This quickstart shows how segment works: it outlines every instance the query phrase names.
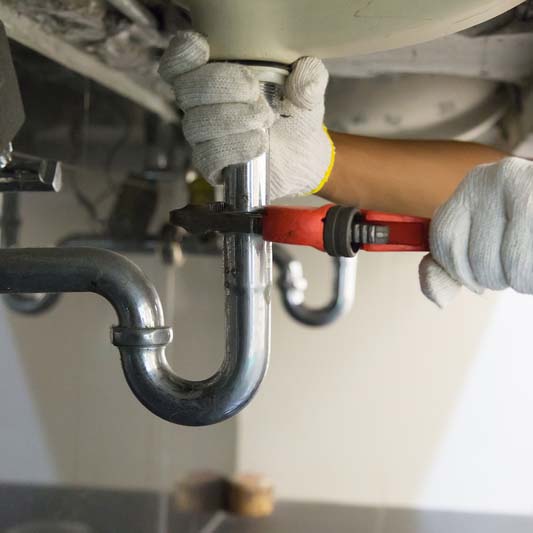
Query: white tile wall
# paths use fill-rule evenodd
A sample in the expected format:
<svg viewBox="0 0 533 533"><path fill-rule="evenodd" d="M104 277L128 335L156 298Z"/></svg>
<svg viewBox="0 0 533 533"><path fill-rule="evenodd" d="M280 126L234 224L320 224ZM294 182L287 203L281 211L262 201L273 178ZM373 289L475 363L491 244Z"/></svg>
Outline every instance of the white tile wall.
<svg viewBox="0 0 533 533"><path fill-rule="evenodd" d="M7 311L0 305L1 358L0 365L0 480L51 482L99 486L167 488L189 469L205 467L231 471L234 463L235 422L231 421L206 429L182 428L157 419L134 398L123 377L117 351L109 341L109 327L116 322L113 310L103 299L94 295L65 295L55 309L40 317L21 317ZM221 269L216 260L192 260L179 272L170 272L153 257L134 256L157 287L167 310L167 318L174 327L175 339L168 357L185 377L206 377L215 370L222 355L223 310L219 292L222 288ZM30 195L23 198L24 231L23 244L50 244L67 232L86 231L89 227L84 214L69 193L67 184L67 191L56 195ZM172 301L175 305L175 315L172 319Z"/></svg>
<svg viewBox="0 0 533 533"><path fill-rule="evenodd" d="M508 292L480 297L465 293L443 312L424 300L418 290L417 265L421 254L360 254L356 303L350 315L326 330L312 330L288 321L276 297L274 302L273 343L270 373L255 402L240 416L238 430L238 468L266 472L273 478L279 496L296 499L501 512L531 513L533 505L533 429L529 421L533 407L533 354L531 348L531 318L533 314L533 299ZM326 297L324 283L329 284L326 258L313 251L298 250L309 278L311 296L317 301Z"/></svg>
<svg viewBox="0 0 533 533"><path fill-rule="evenodd" d="M508 293L478 297L465 293L444 312L434 309L417 291L417 255L360 255L356 304L350 316L323 331L304 328L289 320L274 296L272 361L269 375L255 400L238 419L237 435L234 421L203 429L178 428L154 418L133 398L122 377L117 354L108 341L108 327L115 319L107 303L92 295L67 295L55 310L39 318L17 317L0 308L1 361L0 365L0 479L131 487L168 487L187 469L202 467L232 470L236 458L239 469L262 471L274 479L278 495L298 499L508 512L530 512L533 489L533 434L530 421L533 404L531 334L532 299ZM175 294L175 342L170 358L180 374L199 379L216 369L222 357L222 273L217 259L193 258L175 277L150 258L136 258L165 295ZM51 242L67 231L86 229L86 220L70 195L24 197L25 241L29 244ZM327 258L313 251L299 250L309 278L311 302L323 300L330 281ZM164 299L168 314L173 300Z"/></svg>

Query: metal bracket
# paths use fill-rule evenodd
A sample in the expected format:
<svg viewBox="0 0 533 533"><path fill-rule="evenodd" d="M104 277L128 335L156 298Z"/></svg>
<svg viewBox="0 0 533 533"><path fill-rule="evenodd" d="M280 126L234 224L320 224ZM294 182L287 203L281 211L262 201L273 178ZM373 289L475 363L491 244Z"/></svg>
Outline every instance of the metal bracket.
<svg viewBox="0 0 533 533"><path fill-rule="evenodd" d="M52 160L42 159L25 155L14 153L9 163L4 168L0 169L0 192L18 192L22 191L35 192L59 192L62 185L62 166L60 162Z"/></svg>

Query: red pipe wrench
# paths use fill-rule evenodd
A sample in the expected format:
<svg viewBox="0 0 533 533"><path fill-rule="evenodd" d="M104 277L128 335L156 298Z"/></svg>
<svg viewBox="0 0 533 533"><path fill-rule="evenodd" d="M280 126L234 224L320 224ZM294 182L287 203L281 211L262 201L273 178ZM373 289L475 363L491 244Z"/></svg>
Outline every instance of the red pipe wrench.
<svg viewBox="0 0 533 533"><path fill-rule="evenodd" d="M262 224L262 234L265 240L280 243L311 246L321 251L325 251L334 256L352 256L359 250L374 252L401 251L429 251L429 230L430 220L425 218L385 213L328 204L318 208L305 208L269 206L265 209Z"/></svg>
<svg viewBox="0 0 533 533"><path fill-rule="evenodd" d="M316 208L305 207L271 206L251 212L241 212L233 210L224 203L216 203L205 206L189 205L171 212L171 222L195 234L216 231L224 233L236 232L261 234L265 240L276 243L309 246L337 257L352 257L360 250L375 252L400 251L429 251L429 231L430 219L403 215L391 214L329 204Z"/></svg>

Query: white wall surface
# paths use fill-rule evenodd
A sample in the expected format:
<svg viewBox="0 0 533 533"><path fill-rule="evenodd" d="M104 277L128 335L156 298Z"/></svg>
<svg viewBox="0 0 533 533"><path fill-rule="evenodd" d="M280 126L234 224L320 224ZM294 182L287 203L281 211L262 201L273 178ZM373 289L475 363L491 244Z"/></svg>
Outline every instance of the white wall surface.
<svg viewBox="0 0 533 533"><path fill-rule="evenodd" d="M256 399L238 419L238 440L235 448L235 422L204 429L179 428L156 419L133 398L122 377L118 356L108 339L108 327L115 321L111 307L94 295L67 295L52 312L37 318L19 317L0 308L0 428L0 480L69 483L85 485L166 488L188 469L211 467L232 471L235 453L239 469L263 472L273 478L279 496L296 499L501 512L531 513L533 488L533 430L529 421L533 405L533 363L530 318L533 314L533 299L507 292L479 297L465 293L444 312L436 309L417 292L417 254L360 254L356 304L351 314L327 329L305 329L287 317L275 293L271 370ZM168 317L175 302L175 351L171 358L179 372L193 378L205 377L218 366L221 355L222 321L221 269L217 260L192 259L174 276L151 258L135 257L163 293ZM87 221L69 193L61 195L24 197L25 244L45 244L70 231L87 229ZM324 300L330 281L328 258L310 250L298 250L310 281L310 302Z"/></svg>
<svg viewBox="0 0 533 533"><path fill-rule="evenodd" d="M356 303L350 315L326 329L309 329L287 319L277 297L274 301L272 358L270 372L254 403L238 418L238 468L267 473L273 479L280 498L493 512L526 513L533 512L533 428L530 422L533 405L533 354L531 348L531 318L533 314L533 299L507 292L479 297L465 292L444 311L438 310L419 293L416 268L422 254L359 254ZM325 272L327 259L314 251L298 250L310 282L310 297L316 302L325 298L326 290L317 288L331 279Z"/></svg>
<svg viewBox="0 0 533 533"><path fill-rule="evenodd" d="M178 427L160 420L147 411L132 395L122 375L118 353L109 340L109 327L117 322L113 310L102 298L94 295L65 295L56 308L39 317L26 317L10 313L0 303L0 481L36 482L135 488L168 488L188 470L201 467L231 471L234 463L235 421L230 421L211 428L195 429ZM169 351L169 358L179 372L188 377L207 377L217 368L222 354L223 309L221 298L212 296L222 292L222 272L215 259L190 260L179 272L168 271L155 257L131 256L155 283L162 297L169 323L174 326L175 340ZM68 232L89 230L85 215L69 192L67 180L66 191L59 194L27 195L23 197L23 245L40 245L52 243ZM176 310L172 319L172 304Z"/></svg>

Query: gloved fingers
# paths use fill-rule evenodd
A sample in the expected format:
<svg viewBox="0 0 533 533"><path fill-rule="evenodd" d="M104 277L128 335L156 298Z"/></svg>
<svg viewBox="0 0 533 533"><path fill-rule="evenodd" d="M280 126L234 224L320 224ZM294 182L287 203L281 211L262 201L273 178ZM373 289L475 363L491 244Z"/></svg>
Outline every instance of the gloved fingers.
<svg viewBox="0 0 533 533"><path fill-rule="evenodd" d="M419 266L419 280L422 293L431 301L439 307L443 308L454 299L461 288L461 285L448 275L446 271L437 263L433 259L431 254L427 254L422 260Z"/></svg>
<svg viewBox="0 0 533 533"><path fill-rule="evenodd" d="M493 290L502 290L509 286L504 267L502 256L502 242L506 231L507 221L504 211L495 205L491 208L486 210L482 216L474 216L471 225L468 249L468 258L475 280L481 286Z"/></svg>
<svg viewBox="0 0 533 533"><path fill-rule="evenodd" d="M190 72L185 73L174 79L173 86L178 107L184 111L197 106L233 103L252 103L258 101L260 94L260 85L252 70L245 66L232 63L212 63Z"/></svg>
<svg viewBox="0 0 533 533"><path fill-rule="evenodd" d="M268 133L264 130L254 130L207 141L194 146L192 159L193 165L202 175L206 179L212 184L216 184L220 183L221 172L226 166L237 164L244 163L266 152L268 148Z"/></svg>
<svg viewBox="0 0 533 533"><path fill-rule="evenodd" d="M175 78L180 75L198 68L208 62L210 50L207 40L199 33L192 31L178 31L169 44L161 59L158 71L160 75L167 83L172 84Z"/></svg>
<svg viewBox="0 0 533 533"><path fill-rule="evenodd" d="M268 129L273 123L276 117L265 98L261 96L255 103L239 103L208 105L204 105L192 108L185 114L182 125L184 134L189 143L193 145L211 140L245 132L262 129Z"/></svg>
<svg viewBox="0 0 533 533"><path fill-rule="evenodd" d="M324 97L329 77L328 71L320 59L312 57L305 57L298 60L294 65L285 85L285 97L296 106L303 109L310 110L314 109L318 105L323 105Z"/></svg>
<svg viewBox="0 0 533 533"><path fill-rule="evenodd" d="M523 212L515 212L512 219L508 223L503 238L501 255L504 269L509 286L518 292L528 294L533 294L533 226L531 222L533 219L533 213L526 213L532 209L524 206Z"/></svg>
<svg viewBox="0 0 533 533"><path fill-rule="evenodd" d="M479 295L483 292L476 280L470 264L469 249L471 222L471 215L469 206L463 204L455 195L438 210L431 223L430 230L430 250L435 261L448 273L450 277Z"/></svg>
<svg viewBox="0 0 533 533"><path fill-rule="evenodd" d="M533 294L533 199L532 194L533 178L533 164L529 161L513 157L502 160L498 165L494 166L495 178L503 185L503 200L508 220L507 227L503 237L502 248L502 257L503 267L510 287L520 293Z"/></svg>
<svg viewBox="0 0 533 533"><path fill-rule="evenodd" d="M501 161L495 169L497 178L502 184L504 192L503 199L509 220L502 244L502 258L509 285L518 292L529 294L533 294L533 196L532 191L533 179L533 162L515 157L510 157Z"/></svg>

